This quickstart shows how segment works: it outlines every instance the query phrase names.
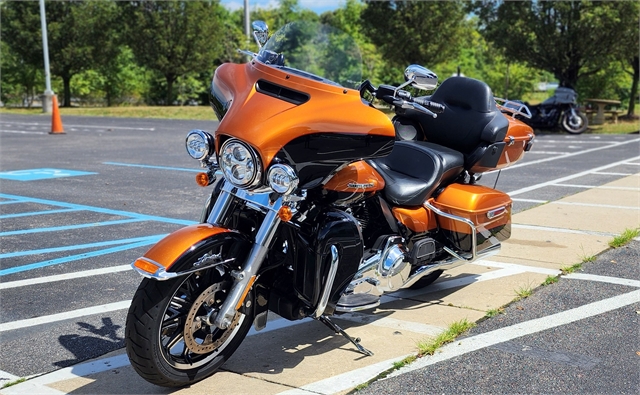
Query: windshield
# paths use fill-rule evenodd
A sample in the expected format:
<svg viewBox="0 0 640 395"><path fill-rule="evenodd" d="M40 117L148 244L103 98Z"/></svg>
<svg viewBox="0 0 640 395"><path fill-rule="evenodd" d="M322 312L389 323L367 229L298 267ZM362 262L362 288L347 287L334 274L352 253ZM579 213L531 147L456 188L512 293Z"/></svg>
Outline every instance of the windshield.
<svg viewBox="0 0 640 395"><path fill-rule="evenodd" d="M360 51L355 41L346 33L330 26L318 23L301 21L287 24L271 36L258 55L257 59L262 62L279 68L285 71L323 82L350 88L356 88L362 80L362 64Z"/></svg>

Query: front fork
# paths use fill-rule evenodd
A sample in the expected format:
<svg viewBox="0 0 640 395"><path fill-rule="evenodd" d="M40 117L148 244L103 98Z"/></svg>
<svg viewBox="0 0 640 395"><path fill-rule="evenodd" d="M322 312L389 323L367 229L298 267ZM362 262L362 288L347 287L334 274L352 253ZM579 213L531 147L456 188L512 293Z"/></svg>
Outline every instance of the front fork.
<svg viewBox="0 0 640 395"><path fill-rule="evenodd" d="M228 295L215 317L213 324L223 330L229 327L236 313L241 307L246 297L257 277L257 274L268 251L268 247L275 236L281 220L277 213L283 205L283 197L278 197L275 201L271 199L269 193L252 193L238 189L225 182L207 220L209 224L222 225L229 212L231 204L235 197L241 199L251 208L265 213L265 217L256 234L255 240L247 258L240 270L230 272L234 282Z"/></svg>

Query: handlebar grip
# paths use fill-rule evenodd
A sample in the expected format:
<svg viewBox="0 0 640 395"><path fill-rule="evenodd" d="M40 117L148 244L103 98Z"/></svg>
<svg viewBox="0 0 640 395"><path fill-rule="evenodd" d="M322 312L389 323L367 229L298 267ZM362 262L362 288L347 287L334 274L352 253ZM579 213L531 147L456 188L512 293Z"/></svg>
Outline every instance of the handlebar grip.
<svg viewBox="0 0 640 395"><path fill-rule="evenodd" d="M419 98L418 98L414 98L413 101L418 104L428 109L437 114L442 114L445 110L445 106L441 104L425 99Z"/></svg>

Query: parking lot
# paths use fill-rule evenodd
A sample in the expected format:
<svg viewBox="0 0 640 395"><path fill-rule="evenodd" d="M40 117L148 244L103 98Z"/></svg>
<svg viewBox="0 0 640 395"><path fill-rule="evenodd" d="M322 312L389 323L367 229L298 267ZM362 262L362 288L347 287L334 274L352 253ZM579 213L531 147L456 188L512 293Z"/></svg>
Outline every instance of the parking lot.
<svg viewBox="0 0 640 395"><path fill-rule="evenodd" d="M48 135L50 125L48 117L1 114L0 121L0 289L1 295L0 335L3 347L0 356L0 380L9 382L21 377L41 376L59 370L60 375L48 382L30 380L38 391L95 393L97 387L56 387L49 384L88 375L110 374L128 365L123 353L125 314L140 278L130 270L129 263L169 232L195 222L210 191L194 184L199 164L186 155L183 139L190 128L214 130L216 122L68 117L63 118L66 135ZM640 168L640 138L636 135L579 135L548 134L539 136L533 149L522 162L500 173L497 188L512 195L515 213L512 239L504 245L503 253L490 262L464 266L448 274L430 288L389 296L378 311L385 318L376 320L363 313L343 317L350 332L362 338L362 344L376 353L376 357L361 358L340 338L332 335L321 324L307 320L294 323L274 320L263 333L253 334L217 376L219 393L226 391L220 381L262 386L262 393L277 393L293 389L322 393L327 380L351 373L365 382L372 373L384 370L391 360L415 352L416 340L436 334L457 319L479 320L489 310L511 302L518 287L541 284L545 277L606 249L608 241L625 229L640 226L639 178ZM128 393L146 393L155 388L130 375L126 372ZM69 368L111 352L115 353L87 370ZM499 173L486 174L480 182L493 187ZM97 392L121 392L107 386ZM19 391L21 384L4 391Z"/></svg>

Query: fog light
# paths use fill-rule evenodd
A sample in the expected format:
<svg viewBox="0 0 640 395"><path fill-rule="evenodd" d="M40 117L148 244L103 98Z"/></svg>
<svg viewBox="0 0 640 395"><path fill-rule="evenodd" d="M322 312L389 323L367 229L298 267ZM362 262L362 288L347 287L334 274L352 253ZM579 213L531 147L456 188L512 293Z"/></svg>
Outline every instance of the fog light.
<svg viewBox="0 0 640 395"><path fill-rule="evenodd" d="M295 172L290 166L283 164L276 164L270 168L267 174L267 181L270 187L277 193L286 195L292 193L297 188L299 180Z"/></svg>

